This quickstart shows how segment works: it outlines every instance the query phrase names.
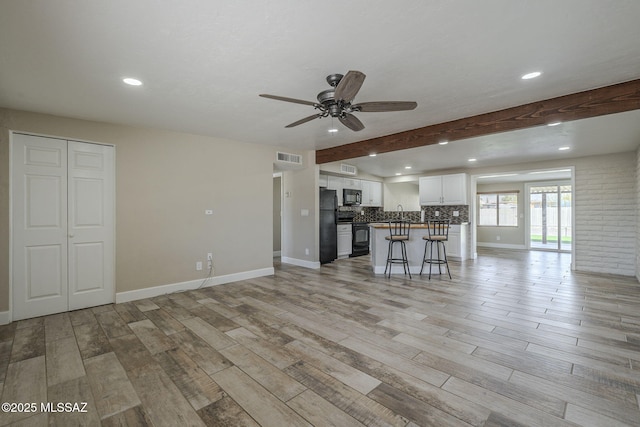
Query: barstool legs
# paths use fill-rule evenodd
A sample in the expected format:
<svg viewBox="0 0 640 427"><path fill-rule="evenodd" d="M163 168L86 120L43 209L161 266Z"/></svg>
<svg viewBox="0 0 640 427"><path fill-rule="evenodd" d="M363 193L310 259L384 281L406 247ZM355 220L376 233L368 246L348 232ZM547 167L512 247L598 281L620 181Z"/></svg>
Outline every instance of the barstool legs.
<svg viewBox="0 0 640 427"><path fill-rule="evenodd" d="M450 279L452 278L449 267L446 252L446 248L443 242L431 240L427 240L425 244L425 248L422 266L421 268L420 275L422 275L425 263L429 263L429 275L428 277L430 281L432 270L433 263L438 264L439 274L442 274L441 266L446 264L447 273ZM433 259L433 246L434 242L436 245L437 259ZM427 258L427 249L429 249L429 258ZM442 245L442 256L440 250L440 245Z"/></svg>
<svg viewBox="0 0 640 427"><path fill-rule="evenodd" d="M404 271L404 273L409 275L410 279L412 278L409 265L407 253L406 246L404 241L399 240L393 241L389 241L388 257L387 257L384 275L387 275L387 270L389 271L388 278L392 277L391 276L392 263L398 263L402 262ZM401 254L402 258L397 259L393 258L393 243L400 243L401 247Z"/></svg>

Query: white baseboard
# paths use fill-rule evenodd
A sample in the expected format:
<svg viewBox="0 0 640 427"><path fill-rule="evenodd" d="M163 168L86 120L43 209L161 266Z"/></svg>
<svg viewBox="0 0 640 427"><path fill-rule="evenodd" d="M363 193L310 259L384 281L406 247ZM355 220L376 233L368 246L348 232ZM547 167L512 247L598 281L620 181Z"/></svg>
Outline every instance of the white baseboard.
<svg viewBox="0 0 640 427"><path fill-rule="evenodd" d="M3 311L5 312L0 312L0 325L4 325L8 324L12 322L12 318L11 313L10 311Z"/></svg>
<svg viewBox="0 0 640 427"><path fill-rule="evenodd" d="M503 249L519 249L526 250L526 245L506 244L493 243L483 242L477 242L477 246L480 247L494 248Z"/></svg>
<svg viewBox="0 0 640 427"><path fill-rule="evenodd" d="M290 264L307 268L314 269L319 269L320 267L320 262L309 261L305 260L298 259L286 257L282 257L281 260L282 263Z"/></svg>
<svg viewBox="0 0 640 427"><path fill-rule="evenodd" d="M116 293L116 303L120 303L138 300L146 298L150 298L162 295L176 292L196 289L200 287L208 287L266 276L274 274L274 267L270 267L243 272L220 276L215 276L205 280L201 279L171 284L156 286L137 290L121 292Z"/></svg>

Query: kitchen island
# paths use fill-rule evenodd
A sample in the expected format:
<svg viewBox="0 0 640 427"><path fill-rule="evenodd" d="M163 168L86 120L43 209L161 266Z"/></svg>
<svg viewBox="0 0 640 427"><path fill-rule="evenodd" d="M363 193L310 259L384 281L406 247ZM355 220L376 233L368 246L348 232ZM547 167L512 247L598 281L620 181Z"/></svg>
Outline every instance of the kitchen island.
<svg viewBox="0 0 640 427"><path fill-rule="evenodd" d="M370 224L371 236L371 263L375 274L383 274L385 270L389 242L385 238L389 233L389 224L385 222ZM427 223L411 223L409 238L406 242L407 254L410 270L412 274L419 274L422 264L425 247L425 240L422 238L428 234ZM468 223L450 225L448 240L445 244L447 252L447 256L449 260L461 260L466 259L466 232L468 227ZM392 269L391 274L404 274L404 270L402 265L395 264L391 266ZM434 245L434 257L436 256ZM394 248L394 256L396 249Z"/></svg>

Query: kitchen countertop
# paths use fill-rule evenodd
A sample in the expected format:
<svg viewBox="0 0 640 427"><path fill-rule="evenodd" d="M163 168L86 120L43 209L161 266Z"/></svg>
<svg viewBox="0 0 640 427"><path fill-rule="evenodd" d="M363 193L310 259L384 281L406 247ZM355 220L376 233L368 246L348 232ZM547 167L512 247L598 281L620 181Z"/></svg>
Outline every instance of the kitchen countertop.
<svg viewBox="0 0 640 427"><path fill-rule="evenodd" d="M410 228L413 229L426 229L428 226L426 222L411 222L411 224ZM373 222L369 224L371 227L384 229L385 228L389 228L389 223L387 222ZM467 225L468 223L464 222L466 223L456 224L450 224L450 226L454 226Z"/></svg>

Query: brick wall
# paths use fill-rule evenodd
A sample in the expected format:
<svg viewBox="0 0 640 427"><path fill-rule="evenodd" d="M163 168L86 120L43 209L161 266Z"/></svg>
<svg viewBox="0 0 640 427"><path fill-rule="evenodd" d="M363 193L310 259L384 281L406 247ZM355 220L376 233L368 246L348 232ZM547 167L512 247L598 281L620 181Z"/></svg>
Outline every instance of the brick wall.
<svg viewBox="0 0 640 427"><path fill-rule="evenodd" d="M637 200L636 211L636 246L635 250L636 256L636 277L640 282L640 232L637 231L640 230L640 217L637 213L640 209L640 147L636 152L636 196Z"/></svg>
<svg viewBox="0 0 640 427"><path fill-rule="evenodd" d="M639 242L636 235L638 199L637 171L640 160L637 154L631 156L627 153L616 155L600 156L576 162L575 177L575 219L576 235L575 262L576 270L636 276L637 264L636 248Z"/></svg>

